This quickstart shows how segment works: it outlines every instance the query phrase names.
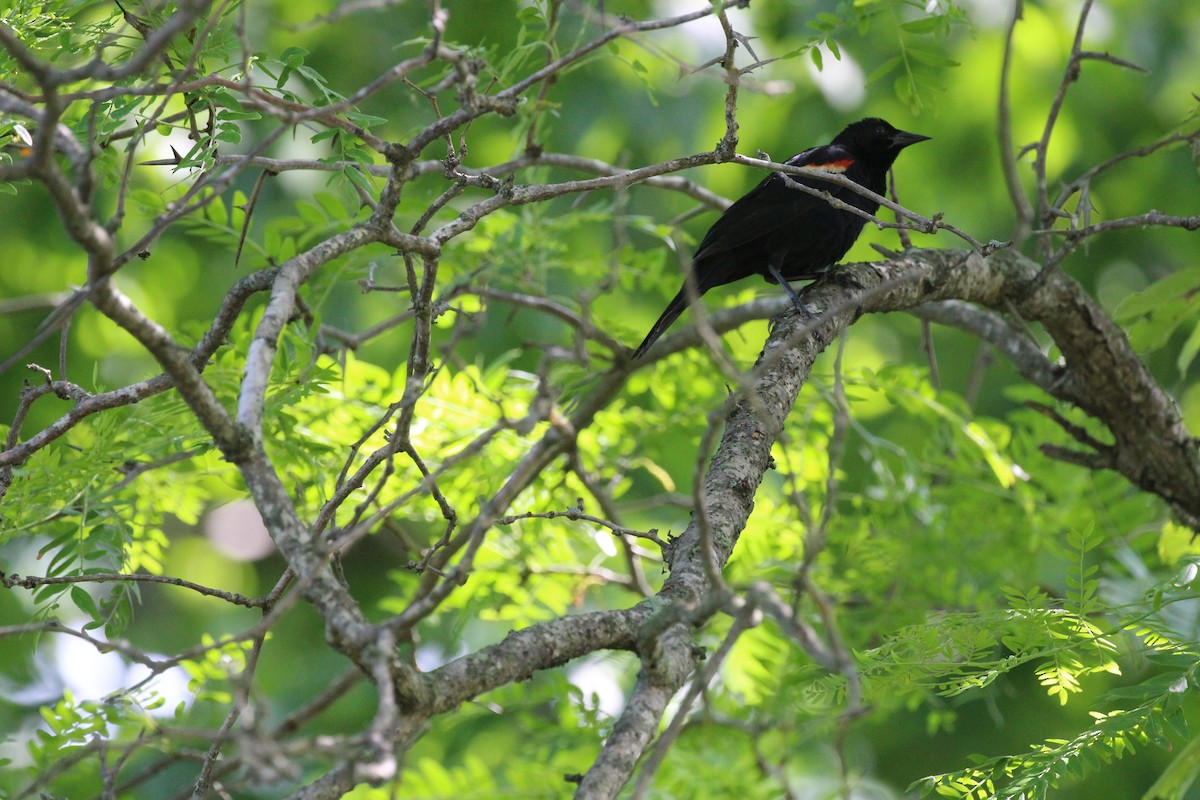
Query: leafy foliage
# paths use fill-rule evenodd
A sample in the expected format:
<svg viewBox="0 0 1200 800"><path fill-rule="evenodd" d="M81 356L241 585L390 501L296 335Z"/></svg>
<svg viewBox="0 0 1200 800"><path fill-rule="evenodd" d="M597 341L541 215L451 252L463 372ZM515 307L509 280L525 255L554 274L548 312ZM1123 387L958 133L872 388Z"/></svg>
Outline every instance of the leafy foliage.
<svg viewBox="0 0 1200 800"><path fill-rule="evenodd" d="M897 181L906 205L943 208L966 231L1009 224L1002 178L983 162L980 74L994 75L1003 32L954 3L869 0L811 13L787 5L695 4L696 19L624 30L665 11L639 1L618 10L540 0L511 4L511 13L471 14L453 4L400 3L373 13L298 5L213 7L133 70L147 42L186 8L9 3L0 80L0 209L12 227L0 295L33 301L1 309L0 341L26 342L74 284L112 282L155 327L152 335L86 303L29 354L29 380L0 375L6 451L55 434L3 466L0 716L5 731L0 794L168 796L200 780L231 796L270 797L351 769L350 797L556 797L594 762L646 661L609 651L527 668L411 725L386 696L412 688L371 672L404 664L433 696L443 674L513 635L598 612L634 609L664 582L660 544L686 527L720 408L744 376L699 347L622 373L623 343L639 335L719 204L700 184L733 196L761 176L726 164L630 186L619 172L712 147L736 73L743 150L797 147L837 128L823 98L794 72L800 56L827 70L823 53L862 64L876 115L954 108L954 119L922 117L942 149ZM667 735L668 756L646 774L645 797L901 796L902 790L967 800L1094 796L1115 781L1182 799L1196 774L1189 730L1200 658L1199 548L1191 531L1121 475L1050 457L1080 441L1107 442L1104 427L989 362L973 337L937 329L929 360L911 319L864 317L803 387L723 578L739 599L766 585L793 618L714 616L694 631L714 670ZM1103 238L1063 263L1104 297L1163 385L1186 401L1199 342L1190 241L1130 233L1134 245ZM1160 135L1161 119L1186 118L1169 75L1150 85L1113 80L1095 95L1089 65L1055 135L1054 160L1092 164ZM1181 195L1178 171L1143 168L1134 182L1089 174L1065 215L1074 237L1110 207ZM154 382L169 353L187 352L211 335L220 340L192 366L216 407L253 435L244 451L225 446L195 394ZM1148 41L1184 66L1194 8L1124 9L1142 28L1112 27L1114 52ZM325 614L337 590L388 640L367 658ZM262 362L265 321L291 303L269 353L257 428L248 380ZM38 119L64 126L47 163L23 173ZM89 238L110 239L121 260L113 275L82 274ZM289 550L265 557L236 552L265 523L279 542L292 513ZM761 323L725 337L732 361L746 367L760 348ZM1054 85L1049 45L1022 59L1017 81ZM33 60L71 72L51 117ZM259 515L212 532L214 507L253 496ZM287 503L269 505L245 465L260 453ZM1014 109L1022 139L1038 139L1046 113L1033 98ZM1025 4L1041 45L1071 33L1037 4ZM752 299L763 287L732 286L713 305ZM67 189L44 179L52 167L79 179ZM117 672L71 659L76 644ZM306 257L337 245L337 254L308 269ZM64 214L64 195L95 217ZM827 650L797 642L800 626ZM437 241L435 258L410 243Z"/></svg>

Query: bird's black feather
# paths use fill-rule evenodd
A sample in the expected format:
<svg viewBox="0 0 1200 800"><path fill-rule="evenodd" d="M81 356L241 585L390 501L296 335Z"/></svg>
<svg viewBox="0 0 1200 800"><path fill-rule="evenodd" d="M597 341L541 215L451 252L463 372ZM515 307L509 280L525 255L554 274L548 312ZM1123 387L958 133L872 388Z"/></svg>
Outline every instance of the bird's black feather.
<svg viewBox="0 0 1200 800"><path fill-rule="evenodd" d="M878 203L850 189L813 178L772 173L726 210L705 235L692 259L696 297L713 288L752 275L761 275L771 282L818 279L849 250L865 225L865 218L834 207L821 198L789 184L789 179L828 193L834 198L873 214L878 208ZM845 128L830 144L809 149L784 162L790 165L831 169L881 196L886 189L886 174L902 148L929 137L899 131L881 119L867 118ZM642 356L688 306L686 285L671 301L634 354L635 358Z"/></svg>

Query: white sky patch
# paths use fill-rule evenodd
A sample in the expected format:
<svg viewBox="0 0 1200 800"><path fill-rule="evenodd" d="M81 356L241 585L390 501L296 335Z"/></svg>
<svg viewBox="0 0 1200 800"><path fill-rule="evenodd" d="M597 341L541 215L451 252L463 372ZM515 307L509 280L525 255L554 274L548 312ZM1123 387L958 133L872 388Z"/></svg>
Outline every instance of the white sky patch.
<svg viewBox="0 0 1200 800"><path fill-rule="evenodd" d="M1007 24L1012 12L1012 4L995 0L964 0L964 5L968 7L968 13L973 23L982 29L994 29L1002 27Z"/></svg>
<svg viewBox="0 0 1200 800"><path fill-rule="evenodd" d="M314 160L330 156L333 152L329 140L314 145L310 139L318 130L301 127L280 138L274 146L273 156L283 159L307 159ZM325 190L331 173L323 171L302 170L284 170L277 178L286 189L295 194L307 196L317 191Z"/></svg>
<svg viewBox="0 0 1200 800"><path fill-rule="evenodd" d="M606 529L590 529L589 534L593 539L599 549L608 557L613 557L618 554L618 550L614 541L615 534Z"/></svg>
<svg viewBox="0 0 1200 800"><path fill-rule="evenodd" d="M419 645L414 653L414 659L418 668L423 672L433 671L456 659L463 657L471 652L465 643L461 643L455 653L447 654L439 644L432 643Z"/></svg>
<svg viewBox="0 0 1200 800"><path fill-rule="evenodd" d="M69 690L77 702L88 700L101 701L109 695L146 678L149 673L148 667L138 664L131 664L117 652L100 653L94 645L71 636L61 635L55 640L53 661L57 679L62 688ZM147 710L152 716L164 717L172 715L179 703L190 704L194 697L188 686L189 678L183 667L175 666L161 673L145 687L165 701L156 708ZM152 653L145 653L152 660L163 660L165 656ZM99 631L90 631L93 638L104 638ZM53 678L45 683L55 682Z"/></svg>
<svg viewBox="0 0 1200 800"><path fill-rule="evenodd" d="M823 59L823 69L818 71L811 60L807 61L807 68L814 83L822 93L828 103L837 110L844 112L859 108L866 98L865 76L861 68L845 49L840 47L841 59L836 59L826 46L821 44L820 48Z"/></svg>
<svg viewBox="0 0 1200 800"><path fill-rule="evenodd" d="M228 557L240 561L254 561L265 557L274 551L274 545L258 510L249 499L240 499L212 509L205 517L204 524L205 533L215 548Z"/></svg>
<svg viewBox="0 0 1200 800"><path fill-rule="evenodd" d="M68 635L55 635L52 645L40 648L34 657L37 677L35 683L18 686L0 679L0 697L19 705L50 705L58 702L66 691L70 691L76 703L87 701L102 701L114 692L143 680L149 673L149 668L139 664L131 664L117 652L101 653L92 644ZM153 717L170 718L180 704L190 705L195 697L188 687L189 677L182 667L174 666L161 673L139 691L141 699L161 698L163 702L145 711ZM10 759L14 765L23 766L32 762L24 743L46 723L39 719L27 721L19 731L6 731L7 739L0 737L0 758ZM165 660L165 656L154 653L145 653L152 660ZM93 631L89 634L98 639L103 639L103 633ZM81 619L66 624L76 626L84 624Z"/></svg>
<svg viewBox="0 0 1200 800"><path fill-rule="evenodd" d="M116 653L101 654L93 644L63 634L56 641L55 658L59 672L66 687L71 690L77 700L99 700L126 685L125 680L129 665ZM92 631L93 636L99 631Z"/></svg>
<svg viewBox="0 0 1200 800"><path fill-rule="evenodd" d="M725 44L725 36L717 17L710 16L689 23L670 31L681 33L694 43L704 53L716 49L704 58L714 57L724 52ZM654 7L655 18L660 19L672 18L696 12L698 7L695 0L659 0ZM748 10L735 8L728 8L726 14L735 32L749 36L755 35Z"/></svg>
<svg viewBox="0 0 1200 800"><path fill-rule="evenodd" d="M673 721L678 714L682 706L682 702L691 686L690 681L676 691L667 705L661 718L668 722ZM692 713L695 707L695 701L689 709L688 713Z"/></svg>
<svg viewBox="0 0 1200 800"><path fill-rule="evenodd" d="M1095 47L1108 44L1112 36L1114 27L1114 20L1111 12L1104 4L1096 3L1090 9L1084 32L1084 45ZM1062 10L1066 16L1065 22L1069 29L1073 30L1078 24L1079 7L1072 6Z"/></svg>
<svg viewBox="0 0 1200 800"><path fill-rule="evenodd" d="M175 666L161 673L147 686L164 701L158 708L149 709L149 715L156 717L171 717L180 703L190 705L194 697L189 688L190 679L187 672L181 667ZM128 668L126 681L129 686L142 680L149 674L149 668L135 664ZM150 654L153 659L164 658L156 654Z"/></svg>
<svg viewBox="0 0 1200 800"><path fill-rule="evenodd" d="M448 662L448 660L440 647L435 645L419 645L414 653L414 660L418 669L422 672L429 672L442 666Z"/></svg>
<svg viewBox="0 0 1200 800"><path fill-rule="evenodd" d="M618 681L618 665L612 663L605 657L584 658L567 673L568 680L583 692L586 699L594 693L597 697L601 712L611 717L618 716L625 707L626 697Z"/></svg>

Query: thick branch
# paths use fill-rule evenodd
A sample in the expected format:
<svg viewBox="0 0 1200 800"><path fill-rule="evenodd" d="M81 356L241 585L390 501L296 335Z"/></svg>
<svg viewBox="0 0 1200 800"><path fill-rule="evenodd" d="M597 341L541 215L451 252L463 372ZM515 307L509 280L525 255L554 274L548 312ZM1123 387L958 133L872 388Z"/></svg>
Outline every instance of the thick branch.
<svg viewBox="0 0 1200 800"><path fill-rule="evenodd" d="M649 614L649 606L644 603L627 610L594 612L558 618L509 634L503 641L452 661L440 668L422 676L424 688L422 711L431 714L443 713L487 691L530 678L536 671L560 666L575 658L604 649L632 650L636 643L636 633L641 623Z"/></svg>
<svg viewBox="0 0 1200 800"><path fill-rule="evenodd" d="M1065 356L1065 367L1051 367L1036 358L1027 342L1001 349L1023 360L1027 373L1108 426L1115 439L1111 464L1138 487L1164 498L1193 527L1200 518L1200 456L1174 405L1137 358L1123 333L1078 284L1060 272L1039 277L1038 266L1014 251L1003 251L989 258L959 251L923 250L883 263L851 265L843 268L862 289L825 282L812 285L802 295L809 308L820 309L809 321L789 310L778 317L748 386L754 397L734 397L722 439L705 476L704 493L714 560L725 565L753 509L755 494L771 461L771 452L817 355L863 313L910 310L931 302L958 298L997 309L1012 307L1026 319L1042 322ZM689 625L700 623L722 605L705 570L704 538L694 519L666 556L672 573L659 596L674 602L658 617L647 622L640 647L645 669L626 709L592 769L584 779L576 797L609 798L628 780L644 747L658 727L667 699L685 683L692 654ZM957 318L983 332L983 319L960 313ZM997 320L986 318L990 337L1000 338Z"/></svg>

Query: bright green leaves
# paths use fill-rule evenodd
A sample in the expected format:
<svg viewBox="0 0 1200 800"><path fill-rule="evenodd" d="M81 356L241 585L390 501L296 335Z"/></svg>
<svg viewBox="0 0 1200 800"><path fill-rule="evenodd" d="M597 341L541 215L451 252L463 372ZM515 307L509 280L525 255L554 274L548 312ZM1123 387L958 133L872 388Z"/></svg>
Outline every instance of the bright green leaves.
<svg viewBox="0 0 1200 800"><path fill-rule="evenodd" d="M41 724L25 744L30 757L27 769L32 777L53 776L56 790L79 794L87 793L85 788L99 782L98 767L91 753L102 740L114 751L133 746L138 737L152 736L158 727L151 714L162 707L164 700L153 688L143 688L110 695L103 700L79 700L71 690L65 690L60 701L40 707Z"/></svg>
<svg viewBox="0 0 1200 800"><path fill-rule="evenodd" d="M766 624L749 629L741 635L726 661L721 673L725 686L748 707L770 706L778 702L794 667L796 655L792 646L774 625ZM725 624L715 626L714 634L720 634ZM830 706L836 702L831 696Z"/></svg>
<svg viewBox="0 0 1200 800"><path fill-rule="evenodd" d="M240 264L252 267L280 264L345 225L350 220L363 216L366 212L354 205L345 192L316 191L292 204L292 213L258 212L244 192L237 190L228 195L217 196L207 191L198 192L192 201L197 211L181 217L178 228L197 239L220 247L231 255L241 246ZM170 202L179 202L184 194L182 188L173 188L160 193L144 190L134 192L133 196L144 213L151 215L165 213ZM277 179L267 178L256 204L262 201L261 194L276 194L279 186ZM252 214L252 219L247 222L247 214Z"/></svg>
<svg viewBox="0 0 1200 800"><path fill-rule="evenodd" d="M642 60L645 56L645 51L628 43L614 41L608 45L608 51L613 60L623 63L626 68L625 76L631 77L643 90L651 106L658 107L657 93L661 91L665 78L669 73L661 60L651 61L649 66Z"/></svg>
<svg viewBox="0 0 1200 800"><path fill-rule="evenodd" d="M1100 672L1121 674L1115 659L1117 648L1108 634L1094 622L1103 603L1097 596L1099 567L1094 563L1097 551L1104 543L1103 537L1090 532L1071 531L1067 537L1067 548L1075 562L1074 570L1067 572L1065 579L1067 590L1063 608L1040 592L1009 590L1009 603L1014 613L1012 629L1004 636L1004 644L1010 650L1025 657L1042 659L1036 670L1038 682L1061 704L1066 704L1070 695L1082 691L1079 681L1083 677Z"/></svg>
<svg viewBox="0 0 1200 800"><path fill-rule="evenodd" d="M919 418L931 416L946 423L946 429L954 436L954 441L945 443L947 447L967 447L975 451L985 462L1000 485L1005 488L1012 488L1024 472L1003 451L1011 433L1004 426L991 421L971 418L961 399L951 394L936 394L927 383L917 382L918 372L888 367L878 375L865 373L861 384L882 391L899 408Z"/></svg>
<svg viewBox="0 0 1200 800"><path fill-rule="evenodd" d="M419 796L439 797L493 796L497 790L496 777L492 770L479 756L468 753L460 765L447 767L438 760L428 757L419 759L405 773L405 784L409 791ZM388 792L381 792L379 796L385 797Z"/></svg>
<svg viewBox="0 0 1200 800"><path fill-rule="evenodd" d="M181 665L189 677L188 687L199 703L212 703L218 705L225 705L231 702L234 683L246 669L247 660L251 651L252 643L244 641L230 641L220 642L207 633L202 634L200 644L203 649L198 657L182 661Z"/></svg>
<svg viewBox="0 0 1200 800"><path fill-rule="evenodd" d="M332 534L379 514L341 556L347 589L373 619L409 609L418 587L442 578L425 558L445 539L461 536L548 433L579 425L573 446L508 499L497 525L480 525L467 580L401 645L422 666L484 647L510 630L584 610L626 608L641 600L624 540L570 508L666 535L685 526L709 413L724 404L733 381L696 350L640 367L591 420L579 420L601 380L621 380L603 338L635 344L659 303L649 295L676 291L696 193L666 192L659 184L577 194L474 216L496 208L489 188L454 183L433 160L445 156L440 131L402 190L395 226L406 232L440 199L424 233L464 212L475 227L442 249L434 292L433 371L407 393L406 359L414 337L407 266L388 248L323 263L301 288L298 318L280 340L267 391L263 445L306 523L384 446L400 412L413 411L406 452L389 454L322 530ZM1016 734L1040 743L1019 757L981 763L928 784L945 796L1044 795L1057 759L1088 766L1184 732L1179 706L1192 695L1194 644L1178 631L1194 591L1196 546L1121 477L1050 461L1037 448L1063 440L1062 430L1020 404L1043 394L1005 389L1018 379L996 365L986 375L977 404L957 396L971 367L960 338L943 350L942 392L927 379L913 327L902 316L865 317L856 324L839 387L825 353L774 451L756 506L724 577L735 590L766 580L820 637L836 626L874 716L861 731L913 716L912 731L965 733L968 709L1021 693L1016 703L1056 713L1064 702L1063 739L1042 741L1045 730ZM134 260L116 278L139 306L186 344L197 340L226 290L248 271L285 262L361 221L380 194L382 160L345 125L328 125L321 112L417 53L428 39L353 50L342 18L228 50L230 28L219 19L198 56L218 81L190 85L187 94L164 103L141 92L97 101L95 167L99 208L110 201L131 163L122 246L180 212L143 260ZM90 578L105 571L168 573L238 592L278 576L279 563L240 564L214 580L205 540L187 532L216 504L246 495L231 467L173 393L87 419L20 466L3 510L5 540L35 554L50 578ZM551 82L528 86L513 119L489 114L450 132L465 169L548 152L578 157L514 172L520 191L615 168L654 163L712 141L704 126L721 127L719 67L680 78L679 63L699 64L721 52L715 19L673 32L646 32L577 58ZM847 675L817 665L769 619L739 638L651 789L659 796L782 796L788 779L835 794L829 753L847 704ZM572 686L566 676L577 665L541 672L436 719L405 760L400 792L429 795L535 796L564 789L546 778L585 770L612 723L593 686ZM973 68L951 73L950 40L962 18L947 4L858 0L835 14L773 3L751 12L765 60L783 49L820 66L851 55L910 110L927 109L944 77L996 72L972 51L998 51L1001 33L961 49ZM460 112L468 96L445 81L469 63L476 97L494 97L597 33L596 19L555 0L513 5L514 15L451 14L443 47L469 37L460 61L432 64L407 76L411 83L384 79L366 91L363 108L338 113L392 143ZM248 646L223 637L245 627L218 613L201 632L180 623L169 652L183 654L196 704L180 711L176 729L218 731L244 687L256 714L244 714L221 746L224 765L248 765L256 723L325 695L324 669L287 670L317 651L334 659L315 630L286 629L247 676ZM738 111L754 146L780 148L827 117L805 91L780 91L806 64L780 62L746 77ZM79 703L47 704L36 757L52 767L53 756L106 737L109 756L140 730L153 730L133 712ZM12 591L90 632L121 632L135 597L134 583L88 581ZM1137 342L1187 342L1178 359L1187 370L1199 349L1187 273L1126 306ZM989 145L978 137L947 143L915 200L968 215L972 197L988 214L967 222L985 228L1000 217L979 171L966 194L954 159ZM253 297L203 375L227 409L234 409L261 298ZM62 46L61 64L111 35L113 8L91 7L106 31L74 30L55 19L23 19L21 30L39 50ZM227 174L238 152L287 157L286 172L259 181L258 165L216 193L186 193L195 181ZM300 754L301 737L367 727L373 700L342 701L286 744ZM131 350L117 344L95 375L124 385L158 369L144 354L132 370L119 363ZM724 337L740 367L749 366L762 341L764 322ZM410 36L427 30L427 4L399 4L388 10ZM724 288L707 298L714 308L777 290L756 283ZM663 579L655 547L636 541L644 582L652 590ZM181 614L219 600L172 587L165 598ZM306 120L258 151L281 122L260 117L271 106ZM989 128L984 104L962 101L964 134ZM731 629L722 615L696 633L710 652ZM1158 673L1136 685L1122 653L1134 652ZM1079 709L1108 686L1118 686L1094 718L1079 721ZM637 672L636 656L623 655L614 670L625 689ZM848 425L835 428L835 388L845 388ZM95 774L86 789L47 787L59 795L89 796L102 790ZM320 754L298 756L307 780L323 768ZM62 120L85 131L83 103L70 105ZM95 322L85 312L72 336L86 343ZM828 602L798 588L798 565ZM643 86L663 115L639 114ZM1120 124L1094 144L1124 146ZM1072 108L1086 104L1087 80L1072 89ZM92 370L72 353L71 374L79 381ZM389 796L397 787L358 788L359 797ZM254 104L240 91L246 79L258 86ZM160 71L138 88L171 82ZM688 176L709 186L719 172Z"/></svg>
<svg viewBox="0 0 1200 800"><path fill-rule="evenodd" d="M928 777L913 784L909 790L921 789L923 796L936 796L966 800L1041 800L1048 797L1051 788L1070 778L1076 778L1126 755L1133 754L1145 744L1168 745L1170 741L1163 723L1165 718L1183 720L1177 709L1166 714L1159 704L1150 702L1129 710L1106 712L1089 712L1093 720L1092 726L1071 739L1055 738L1033 745L1030 753L989 759L976 756L977 766L961 771Z"/></svg>
<svg viewBox="0 0 1200 800"><path fill-rule="evenodd" d="M277 58L282 67L275 76L277 89L283 89L292 75L294 71L303 69L307 51L302 48L293 46L285 49ZM304 75L309 78L313 73L311 69Z"/></svg>
<svg viewBox="0 0 1200 800"><path fill-rule="evenodd" d="M466 704L452 719L443 719L445 737L429 737L416 750L403 776L404 794L424 798L537 798L554 796L560 784L569 788L562 776L577 773L580 764L593 757L595 742L609 734L613 720L598 709L594 694L580 690L559 671L544 671L519 684L489 692L474 703ZM361 786L349 795L358 800L386 800L395 793L392 785L373 789ZM615 661L626 660L607 656L596 661L616 669ZM513 758L513 743L518 740L521 757Z"/></svg>
<svg viewBox="0 0 1200 800"><path fill-rule="evenodd" d="M958 66L958 62L949 56L933 42L926 41L924 37L947 37L955 21L949 14L927 16L899 24L897 32L897 47L899 54L875 67L871 74L871 80L880 80L894 73L893 88L895 96L917 116L943 88L939 75L949 68ZM957 22L964 21L960 13Z"/></svg>
<svg viewBox="0 0 1200 800"><path fill-rule="evenodd" d="M1161 529L1157 547L1159 557L1165 565L1176 565L1186 556L1200 559L1200 544L1194 531L1173 521L1167 521ZM1184 583L1191 583L1190 579Z"/></svg>
<svg viewBox="0 0 1200 800"><path fill-rule="evenodd" d="M823 46L839 61L843 56L838 42L850 50L855 35L870 43L864 48L854 47L863 61L869 51L890 54L878 61L867 61L869 86L891 77L893 94L916 116L944 89L940 76L948 69L958 66L958 61L948 55L945 43L956 30L969 24L964 9L954 3L938 3L931 9L924 3L889 0L860 0L839 13L820 12L805 21L805 27L814 33L805 46L787 54L787 59L807 52L817 70L824 69Z"/></svg>
<svg viewBox="0 0 1200 800"><path fill-rule="evenodd" d="M1115 320L1126 329L1132 344L1140 352L1151 352L1163 348L1177 331L1186 333L1187 337L1177 356L1176 363L1180 375L1184 375L1200 350L1200 316L1196 313L1200 305L1200 268L1178 270L1141 291L1127 297L1114 312Z"/></svg>
<svg viewBox="0 0 1200 800"><path fill-rule="evenodd" d="M116 704L87 701L78 704L68 690L62 700L52 706L43 706L40 710L44 725L27 744L35 766L40 770L48 768L54 761L65 758L85 745L94 736L108 737L110 723L119 721Z"/></svg>
<svg viewBox="0 0 1200 800"><path fill-rule="evenodd" d="M43 538L38 554L48 577L84 576L105 573L144 571L160 574L167 541L161 530L163 508L174 506L182 518L195 517L201 489L148 472L139 480L123 480L124 476L161 460L177 459L195 448L205 448L197 425L187 425L185 417L174 416L181 405L175 400L175 412L163 412L173 402L164 396L143 401L139 406L92 417L75 428L65 441L39 451L23 465L5 503L6 524L4 538L35 535ZM35 591L32 597L44 616L58 616L58 605L64 597L88 618L87 628L103 627L111 637L121 633L129 619L138 592L136 584L117 581L98 589L99 584L49 584ZM136 462L128 459L131 438L136 438L141 456ZM188 470L186 458L171 469Z"/></svg>
<svg viewBox="0 0 1200 800"><path fill-rule="evenodd" d="M1137 684L1111 689L1104 696L1103 705L1109 709L1088 711L1092 724L1072 737L1045 740L1023 755L978 760L977 766L957 772L932 776L916 783L927 794L969 800L977 798L1046 798L1049 788L1069 776L1076 778L1150 744L1171 749L1176 739L1189 739L1183 703L1195 683L1200 657L1189 644L1163 626L1158 601L1150 612L1138 604L1125 609L1131 616L1113 623L1111 607L1103 607L1096 566L1086 566L1100 558L1105 538L1089 532L1071 532L1067 546L1075 551L1079 565L1075 576L1069 576L1065 604L1038 590L1010 591L1008 631L1003 641L1010 654L1003 661L1011 666L1030 661L1036 664L1035 676L1044 689L1062 705L1085 689L1083 679L1100 674L1121 675L1117 662L1117 633L1126 630L1127 642L1158 670ZM1192 601L1191 593L1181 593L1177 582L1158 585L1149 594L1165 602ZM1180 766L1163 786L1179 786L1194 770Z"/></svg>

